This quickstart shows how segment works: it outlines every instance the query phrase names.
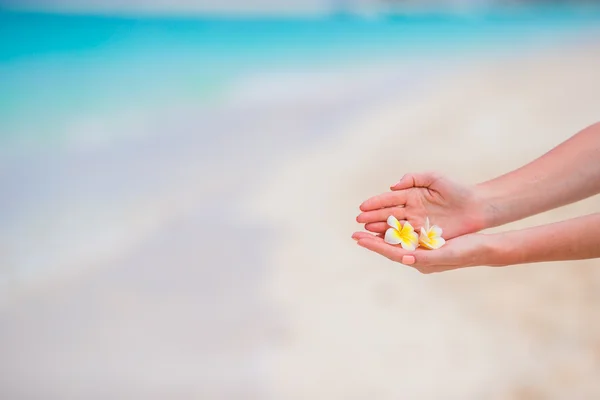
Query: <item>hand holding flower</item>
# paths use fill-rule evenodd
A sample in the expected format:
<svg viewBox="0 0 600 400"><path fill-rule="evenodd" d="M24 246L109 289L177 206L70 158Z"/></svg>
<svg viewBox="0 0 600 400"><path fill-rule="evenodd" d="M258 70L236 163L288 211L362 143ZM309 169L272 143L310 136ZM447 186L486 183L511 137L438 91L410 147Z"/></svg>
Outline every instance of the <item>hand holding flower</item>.
<svg viewBox="0 0 600 400"><path fill-rule="evenodd" d="M485 211L486 207L481 195L474 186L461 185L438 174L431 173L407 174L396 184L391 187L392 191L369 198L360 205L361 212L357 217L357 222L365 224L365 229L374 233L384 233L388 229L387 218L391 215L400 220L406 220L417 229L425 226L427 216L432 218L443 227L447 239L469 233L475 232L484 228Z"/></svg>
<svg viewBox="0 0 600 400"><path fill-rule="evenodd" d="M381 236L377 236L367 232L355 232L352 236L360 246L382 255L393 261L414 267L420 272L427 274L480 265L486 265L487 258L490 254L488 240L488 236L483 234L469 234L449 240L440 248L433 250L418 247L414 250L408 250L400 246L392 245L386 242Z"/></svg>

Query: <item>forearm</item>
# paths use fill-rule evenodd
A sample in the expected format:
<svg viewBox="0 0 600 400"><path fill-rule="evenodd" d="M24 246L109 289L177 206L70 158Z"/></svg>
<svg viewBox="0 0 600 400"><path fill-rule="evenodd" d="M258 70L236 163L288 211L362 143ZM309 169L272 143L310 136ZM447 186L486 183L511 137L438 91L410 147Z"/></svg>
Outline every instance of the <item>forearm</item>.
<svg viewBox="0 0 600 400"><path fill-rule="evenodd" d="M477 185L477 191L484 208L483 228L498 226L587 198L600 192L600 122L583 130L536 160L516 170L489 181Z"/></svg>
<svg viewBox="0 0 600 400"><path fill-rule="evenodd" d="M589 215L565 221L526 229L495 234L485 235L486 250L482 254L481 265L496 266L501 266L542 262L587 259L600 257L600 213Z"/></svg>

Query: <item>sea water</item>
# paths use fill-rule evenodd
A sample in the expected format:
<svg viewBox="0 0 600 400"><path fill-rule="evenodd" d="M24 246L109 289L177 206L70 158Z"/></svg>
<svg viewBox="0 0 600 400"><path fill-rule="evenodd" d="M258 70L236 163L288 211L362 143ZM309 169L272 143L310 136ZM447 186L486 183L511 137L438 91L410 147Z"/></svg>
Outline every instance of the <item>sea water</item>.
<svg viewBox="0 0 600 400"><path fill-rule="evenodd" d="M135 110L175 103L186 104L216 103L229 90L235 92L234 83L258 73L267 74L271 71L315 69L327 65L359 65L379 63L383 60L425 58L460 58L474 52L481 54L551 44L567 35L595 26L600 18L597 12L559 10L535 10L523 14L489 13L474 16L428 15L382 15L369 18L342 14L306 18L235 18L202 16L192 17L127 17L0 12L0 140L4 143L52 143L57 140L68 140L65 125L74 115L112 113L125 108Z"/></svg>

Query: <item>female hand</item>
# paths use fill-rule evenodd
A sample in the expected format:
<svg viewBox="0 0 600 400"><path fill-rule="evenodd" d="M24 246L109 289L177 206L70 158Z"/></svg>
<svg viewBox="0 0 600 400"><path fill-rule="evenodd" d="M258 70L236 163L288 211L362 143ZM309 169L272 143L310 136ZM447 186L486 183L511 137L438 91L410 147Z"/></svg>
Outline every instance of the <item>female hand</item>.
<svg viewBox="0 0 600 400"><path fill-rule="evenodd" d="M431 223L440 226L443 230L443 238L449 239L462 235L479 231L485 227L485 202L478 194L475 186L467 186L456 183L438 174L429 172L418 174L407 174L396 184L391 187L392 191L375 196L367 200L360 205L362 213L358 215L357 222L366 224L364 229L376 233L384 233L388 227L386 221L389 216L393 215L400 220L408 220L418 231L424 224L425 220L428 216Z"/></svg>
<svg viewBox="0 0 600 400"><path fill-rule="evenodd" d="M360 246L382 255L393 261L413 267L422 273L426 274L482 265L486 265L490 247L487 244L487 235L481 234L469 234L448 240L444 246L435 250L430 250L418 248L414 251L408 251L399 246L390 245L379 236L364 232L355 232L352 236Z"/></svg>

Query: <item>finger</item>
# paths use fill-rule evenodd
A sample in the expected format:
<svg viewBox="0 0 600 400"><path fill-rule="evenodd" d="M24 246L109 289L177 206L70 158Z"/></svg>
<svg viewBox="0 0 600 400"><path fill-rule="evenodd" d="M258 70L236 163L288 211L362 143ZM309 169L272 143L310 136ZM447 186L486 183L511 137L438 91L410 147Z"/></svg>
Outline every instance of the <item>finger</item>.
<svg viewBox="0 0 600 400"><path fill-rule="evenodd" d="M401 247L397 247L390 245L386 243L382 240L376 240L372 238L362 238L358 240L358 245L365 248L378 253L393 261L401 262L404 255L411 255L407 251L402 249Z"/></svg>
<svg viewBox="0 0 600 400"><path fill-rule="evenodd" d="M401 260L401 263L407 265L411 265L415 264L416 261L415 256L411 255L404 255Z"/></svg>
<svg viewBox="0 0 600 400"><path fill-rule="evenodd" d="M383 240L383 238L381 236L372 234L367 232L355 232L354 234L353 232L352 238L356 240L364 239Z"/></svg>
<svg viewBox="0 0 600 400"><path fill-rule="evenodd" d="M377 238L370 234L362 232L357 232L358 245L380 254L393 261L409 266L413 266L423 273L428 273L435 272L431 265L444 264L445 259L444 255L431 258L431 251L427 250L423 251L410 252L400 247L390 245L386 243L381 238Z"/></svg>
<svg viewBox="0 0 600 400"><path fill-rule="evenodd" d="M406 202L406 193L399 191L394 192L387 192L370 198L365 201L359 206L362 211L371 211L384 208L400 206L404 205Z"/></svg>
<svg viewBox="0 0 600 400"><path fill-rule="evenodd" d="M407 189L414 187L428 187L434 183L435 181L439 179L439 174L432 172L426 172L422 173L410 173L403 176L399 182L389 188L394 191L402 190Z"/></svg>
<svg viewBox="0 0 600 400"><path fill-rule="evenodd" d="M406 209L403 207L395 207L391 208L386 208L378 210L360 213L355 220L360 223L368 223L386 221L390 215L394 216L399 220L405 219L406 213Z"/></svg>
<svg viewBox="0 0 600 400"><path fill-rule="evenodd" d="M376 222L372 223L369 223L365 224L365 229L368 231L381 234L386 232L389 227L389 225L385 222Z"/></svg>

